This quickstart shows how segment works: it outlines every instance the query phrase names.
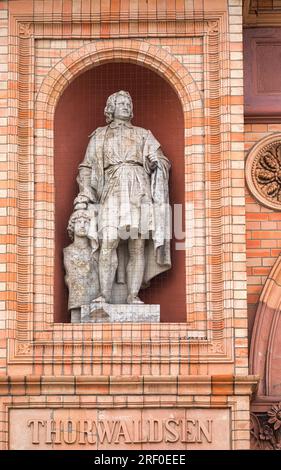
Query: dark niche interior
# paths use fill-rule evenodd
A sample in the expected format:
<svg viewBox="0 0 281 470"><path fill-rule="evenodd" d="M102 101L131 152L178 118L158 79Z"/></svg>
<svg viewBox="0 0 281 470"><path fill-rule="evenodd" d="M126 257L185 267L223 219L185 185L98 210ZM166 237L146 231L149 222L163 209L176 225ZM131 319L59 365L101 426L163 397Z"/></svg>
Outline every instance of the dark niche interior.
<svg viewBox="0 0 281 470"><path fill-rule="evenodd" d="M56 322L70 322L67 307L67 289L64 282L63 248L70 244L66 229L73 207L73 201L78 192L78 186L76 182L78 167L84 156L90 135L97 127L105 125L104 109L107 97L118 90L128 91L132 96L134 107L134 115L133 124L150 130L159 141L165 154L173 164L170 174L170 204L184 204L184 124L182 108L176 93L164 79L150 69L131 63L115 62L101 65L85 72L76 78L67 88L60 99L56 108L54 125L55 139L55 155L54 164L55 186L55 267L54 290L54 318ZM186 322L185 263L185 251L175 249L175 241L173 237L172 244L172 269L153 279L149 288L140 291L140 297L145 303L161 304L161 322Z"/></svg>

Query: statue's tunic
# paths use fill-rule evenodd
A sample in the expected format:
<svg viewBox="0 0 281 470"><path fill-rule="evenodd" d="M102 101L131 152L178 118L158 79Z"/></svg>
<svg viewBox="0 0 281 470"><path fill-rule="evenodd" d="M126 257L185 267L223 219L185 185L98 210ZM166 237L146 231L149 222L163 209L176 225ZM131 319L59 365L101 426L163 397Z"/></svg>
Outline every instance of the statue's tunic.
<svg viewBox="0 0 281 470"><path fill-rule="evenodd" d="M100 203L101 205L98 220L98 226L99 230L109 227L119 229L119 231L126 229L132 232L136 231L143 234L150 230L154 230L154 222L152 201L150 183L150 178L143 165L143 147L146 136L146 131L140 128L134 127L129 123L119 124L112 122L109 126L107 130L104 142L104 187Z"/></svg>
<svg viewBox="0 0 281 470"><path fill-rule="evenodd" d="M144 283L161 272L170 268L170 221L167 209L169 202L168 181L170 165L168 160L163 154L159 143L149 130L134 126L129 122L120 123L113 122L105 127L96 129L91 136L84 160L79 167L78 183L80 190L79 194L86 197L90 203L99 203L96 232L89 233L93 247L96 238L96 247L99 248L98 237L102 235L105 228L113 228L112 234L116 233L116 229L121 230L126 229L130 231L136 229L139 234L150 234L150 243L146 247L146 265L144 277ZM157 163L153 164L150 160L151 155L157 158Z"/></svg>

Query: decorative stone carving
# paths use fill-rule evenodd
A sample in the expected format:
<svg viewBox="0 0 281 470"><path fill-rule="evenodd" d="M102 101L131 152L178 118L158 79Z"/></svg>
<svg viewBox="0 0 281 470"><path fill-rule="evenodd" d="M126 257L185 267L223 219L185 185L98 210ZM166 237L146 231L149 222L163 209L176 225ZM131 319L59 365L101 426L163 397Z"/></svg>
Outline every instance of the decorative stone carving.
<svg viewBox="0 0 281 470"><path fill-rule="evenodd" d="M106 321L109 317L116 318L106 313L105 304L143 304L138 296L140 288L146 287L152 278L171 267L170 250L170 241L171 229L168 184L170 163L163 153L159 143L148 129L132 126L133 108L132 100L128 92L120 91L108 97L105 114L108 125L97 129L91 134L85 157L79 167L78 183L79 193L74 202L74 212L70 220L70 227L75 218L74 233L74 243L63 251L67 275L66 280L69 290L69 308L72 313L72 321L81 321L81 306L91 305L91 315L96 308L96 321ZM83 236L76 227L80 220L88 219L87 229L83 228ZM82 218L77 218L76 213L80 213ZM96 269L93 263L94 258L97 264ZM155 316L150 321L155 321Z"/></svg>
<svg viewBox="0 0 281 470"><path fill-rule="evenodd" d="M18 354L25 355L29 354L31 351L31 345L28 343L18 343L17 350Z"/></svg>
<svg viewBox="0 0 281 470"><path fill-rule="evenodd" d="M269 417L268 422L268 423L272 425L274 430L276 431L277 430L281 427L281 402L279 402L279 403L272 406L271 410L267 413Z"/></svg>
<svg viewBox="0 0 281 470"><path fill-rule="evenodd" d="M251 446L253 449L266 450L281 450L281 402L272 405L271 409L265 414L259 414L251 413Z"/></svg>
<svg viewBox="0 0 281 470"><path fill-rule="evenodd" d="M246 165L246 178L249 189L255 198L262 204L272 209L281 210L281 133L277 133L269 136L257 143L251 150L248 155Z"/></svg>
<svg viewBox="0 0 281 470"><path fill-rule="evenodd" d="M20 37L29 38L31 37L32 33L32 24L30 23L20 23L19 26L19 33Z"/></svg>

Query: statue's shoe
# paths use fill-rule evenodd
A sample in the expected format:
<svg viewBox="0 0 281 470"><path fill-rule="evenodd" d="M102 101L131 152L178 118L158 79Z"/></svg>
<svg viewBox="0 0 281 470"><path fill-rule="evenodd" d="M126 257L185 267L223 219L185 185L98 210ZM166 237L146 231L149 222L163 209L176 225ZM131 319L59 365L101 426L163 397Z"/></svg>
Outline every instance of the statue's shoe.
<svg viewBox="0 0 281 470"><path fill-rule="evenodd" d="M141 301L141 300L138 296L134 296L130 295L127 298L127 303L130 304L142 304L145 302Z"/></svg>
<svg viewBox="0 0 281 470"><path fill-rule="evenodd" d="M106 303L106 301L104 297L103 296L99 296L99 297L93 300L92 300L91 304L98 303Z"/></svg>

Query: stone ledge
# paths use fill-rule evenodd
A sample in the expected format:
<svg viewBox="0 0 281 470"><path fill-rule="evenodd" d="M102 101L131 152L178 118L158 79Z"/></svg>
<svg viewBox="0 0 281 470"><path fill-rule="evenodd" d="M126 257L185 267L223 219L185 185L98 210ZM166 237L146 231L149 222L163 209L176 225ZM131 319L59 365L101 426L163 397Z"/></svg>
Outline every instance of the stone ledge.
<svg viewBox="0 0 281 470"><path fill-rule="evenodd" d="M81 308L81 323L122 323L126 322L143 323L160 323L160 305L154 304L119 304L97 303L93 303L90 305L83 305Z"/></svg>
<svg viewBox="0 0 281 470"><path fill-rule="evenodd" d="M255 392L258 383L259 377L255 375L243 376L222 375L204 376L101 376L97 377L89 376L30 376L0 376L0 395L4 396L23 395L86 395L162 395L192 396L196 395L221 396L246 395L250 396Z"/></svg>

